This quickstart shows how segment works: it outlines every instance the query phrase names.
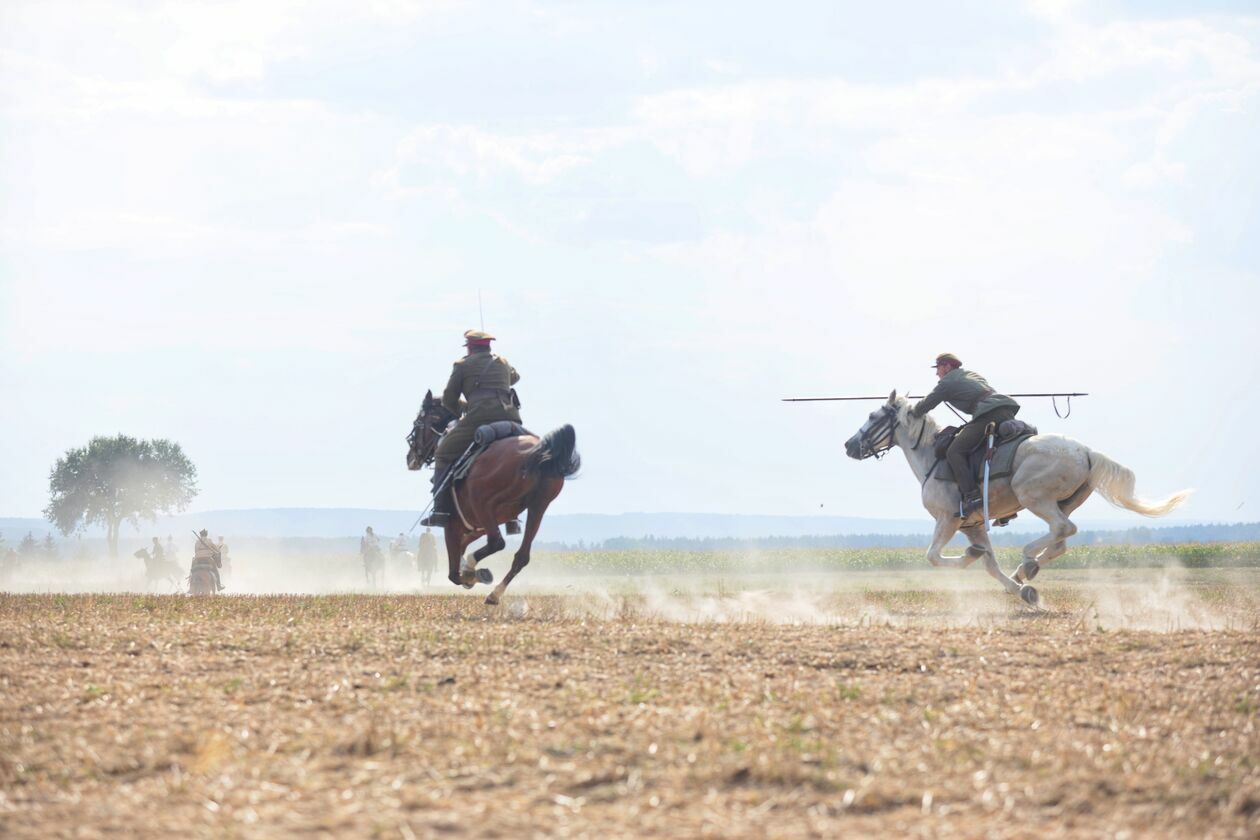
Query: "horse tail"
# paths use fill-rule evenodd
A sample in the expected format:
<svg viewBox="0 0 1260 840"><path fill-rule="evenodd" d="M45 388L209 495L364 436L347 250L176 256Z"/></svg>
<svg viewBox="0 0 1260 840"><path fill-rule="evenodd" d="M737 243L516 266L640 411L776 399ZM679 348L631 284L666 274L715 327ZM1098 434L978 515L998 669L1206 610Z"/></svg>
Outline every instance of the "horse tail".
<svg viewBox="0 0 1260 840"><path fill-rule="evenodd" d="M1135 495L1135 475L1133 471L1092 449L1088 454L1091 464L1089 481L1091 486L1111 504L1150 517L1164 516L1182 504L1193 491L1189 489L1178 491L1159 501L1144 500Z"/></svg>
<svg viewBox="0 0 1260 840"><path fill-rule="evenodd" d="M581 459L575 448L575 430L571 425L566 424L561 427L548 433L528 455L524 467L525 473L534 473L551 478L570 478L580 469Z"/></svg>

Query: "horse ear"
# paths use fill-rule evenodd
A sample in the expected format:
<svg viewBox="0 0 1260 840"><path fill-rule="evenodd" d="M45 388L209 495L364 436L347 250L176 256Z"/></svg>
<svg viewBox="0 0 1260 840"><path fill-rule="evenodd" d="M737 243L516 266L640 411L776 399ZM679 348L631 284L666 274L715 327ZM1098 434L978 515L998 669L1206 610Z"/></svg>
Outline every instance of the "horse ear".
<svg viewBox="0 0 1260 840"><path fill-rule="evenodd" d="M426 392L426 394L423 403L423 407L427 409L432 403L433 397L431 389Z"/></svg>
<svg viewBox="0 0 1260 840"><path fill-rule="evenodd" d="M894 388L890 393L888 400L889 405L895 404L897 396L897 392Z"/></svg>

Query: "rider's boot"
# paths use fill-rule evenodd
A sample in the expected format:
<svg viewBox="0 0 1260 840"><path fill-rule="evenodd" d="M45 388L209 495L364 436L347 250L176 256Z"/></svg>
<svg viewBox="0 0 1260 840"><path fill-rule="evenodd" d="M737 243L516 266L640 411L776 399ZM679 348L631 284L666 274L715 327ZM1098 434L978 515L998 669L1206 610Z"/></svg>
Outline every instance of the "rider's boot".
<svg viewBox="0 0 1260 840"><path fill-rule="evenodd" d="M451 495L452 487L448 486L434 497L432 511L428 516L421 520L420 524L426 527L444 527L449 523L452 511ZM433 486L435 490L440 487L450 467L446 464L435 464Z"/></svg>
<svg viewBox="0 0 1260 840"><path fill-rule="evenodd" d="M976 490L967 494L963 499L961 515L962 521L962 527L978 524L983 521L983 499L980 490Z"/></svg>

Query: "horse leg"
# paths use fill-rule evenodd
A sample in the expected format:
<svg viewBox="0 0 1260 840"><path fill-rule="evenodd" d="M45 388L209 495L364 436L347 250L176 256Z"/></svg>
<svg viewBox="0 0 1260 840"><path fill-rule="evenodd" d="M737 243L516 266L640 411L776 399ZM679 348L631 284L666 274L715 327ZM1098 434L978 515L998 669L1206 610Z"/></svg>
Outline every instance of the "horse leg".
<svg viewBox="0 0 1260 840"><path fill-rule="evenodd" d="M975 558L964 555L957 556L943 555L942 551L957 531L959 522L955 516L949 515L937 519L932 542L927 553L927 558L930 564L935 567L954 568L963 568L970 564Z"/></svg>
<svg viewBox="0 0 1260 840"><path fill-rule="evenodd" d="M976 556L983 557L986 571L999 582L1008 593L1022 597L1029 603L1036 603L1036 592L1030 587L1026 587L1016 580L1006 575L999 566L990 540L983 523L961 529L971 542L967 552L967 557Z"/></svg>
<svg viewBox="0 0 1260 840"><path fill-rule="evenodd" d="M1025 504L1026 508L1045 521L1049 527L1049 534L1026 545L1023 549L1023 560L1017 574L1030 581L1039 572L1041 563L1046 562L1059 556L1066 552L1066 540L1077 533L1077 529L1055 499Z"/></svg>
<svg viewBox="0 0 1260 840"><path fill-rule="evenodd" d="M527 509L527 521L521 545L514 556L512 566L504 578L486 598L485 603L489 605L497 605L508 585L529 563L532 543L539 529L543 515L553 498L540 493Z"/></svg>
<svg viewBox="0 0 1260 840"><path fill-rule="evenodd" d="M448 555L448 578L454 585L462 585L460 574L460 563L465 543L464 539L465 533L460 526L455 523L453 519L444 529L445 542Z"/></svg>
<svg viewBox="0 0 1260 840"><path fill-rule="evenodd" d="M473 553L474 565L489 556L500 551L506 547L506 541L502 535L497 523L487 525L486 532L487 544ZM491 519L486 522L494 521Z"/></svg>

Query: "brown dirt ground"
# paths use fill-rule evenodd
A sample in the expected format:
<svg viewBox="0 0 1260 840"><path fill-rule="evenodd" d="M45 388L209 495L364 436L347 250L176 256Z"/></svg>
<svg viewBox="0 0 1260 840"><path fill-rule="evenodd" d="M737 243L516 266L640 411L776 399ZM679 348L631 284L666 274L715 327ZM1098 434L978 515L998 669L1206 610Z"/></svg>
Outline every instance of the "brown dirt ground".
<svg viewBox="0 0 1260 840"><path fill-rule="evenodd" d="M763 620L696 624L655 619L629 599L602 617L574 607L575 596L531 596L525 617L460 596L185 597L0 595L0 836L266 836L295 833L344 836L827 836L870 834L924 836L1260 836L1260 654L1254 604L1233 604L1235 630L1159 632L1102 629L1062 591L1058 611L1030 617L996 599L997 621L934 629L932 596L886 598L884 608L928 619L905 624L785 625Z"/></svg>

